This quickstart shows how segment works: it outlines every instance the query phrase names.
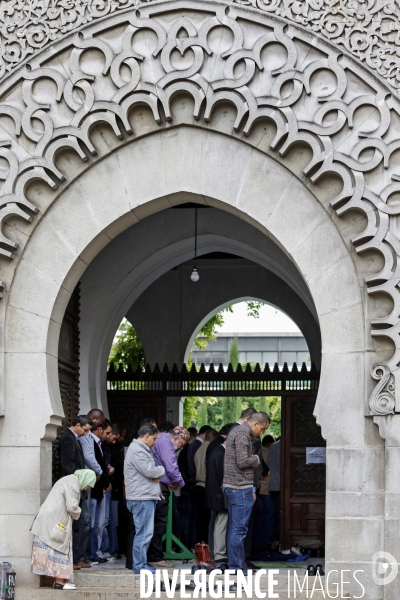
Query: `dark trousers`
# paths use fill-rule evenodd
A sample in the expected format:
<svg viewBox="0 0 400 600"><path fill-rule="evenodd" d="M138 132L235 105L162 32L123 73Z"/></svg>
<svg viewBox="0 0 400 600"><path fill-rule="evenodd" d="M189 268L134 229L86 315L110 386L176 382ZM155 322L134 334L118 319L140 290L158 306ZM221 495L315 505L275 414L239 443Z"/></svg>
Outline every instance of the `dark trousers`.
<svg viewBox="0 0 400 600"><path fill-rule="evenodd" d="M81 494L81 499L80 503L81 513L79 520L73 520L72 527L73 536L72 540L73 556L73 563L78 564L86 559L87 552L87 548L90 530L90 489Z"/></svg>
<svg viewBox="0 0 400 600"><path fill-rule="evenodd" d="M181 498L182 505L181 510L181 540L186 547L190 550L194 548L196 541L195 512L194 501L191 492L185 492L187 493L182 493Z"/></svg>
<svg viewBox="0 0 400 600"><path fill-rule="evenodd" d="M158 562L164 560L164 552L162 538L165 533L168 519L168 507L170 491L166 484L160 483L161 491L163 498L157 502L154 517L154 532L147 554L148 562Z"/></svg>
<svg viewBox="0 0 400 600"><path fill-rule="evenodd" d="M213 509L210 509L210 518L208 532L208 543L210 550L210 554L211 560L214 560L214 533L216 518L218 513L219 512Z"/></svg>
<svg viewBox="0 0 400 600"><path fill-rule="evenodd" d="M126 555L126 565L125 565L127 569L133 569L133 543L135 535L135 528L134 521L132 513L129 513L130 516L129 521L127 540Z"/></svg>
<svg viewBox="0 0 400 600"><path fill-rule="evenodd" d="M274 514L273 521L274 519L273 536L273 540L279 541L280 537L280 491L270 491L270 495L273 500L274 504Z"/></svg>
<svg viewBox="0 0 400 600"><path fill-rule="evenodd" d="M208 533L210 518L210 510L205 504L206 496L205 487L200 486L196 485L193 491L196 508L196 543L202 543L200 542L208 543Z"/></svg>

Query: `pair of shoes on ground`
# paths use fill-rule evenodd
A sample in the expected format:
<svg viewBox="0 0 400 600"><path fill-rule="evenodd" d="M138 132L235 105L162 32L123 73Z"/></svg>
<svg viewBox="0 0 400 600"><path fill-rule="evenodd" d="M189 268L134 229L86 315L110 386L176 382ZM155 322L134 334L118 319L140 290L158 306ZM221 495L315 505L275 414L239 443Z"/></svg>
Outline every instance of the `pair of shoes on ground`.
<svg viewBox="0 0 400 600"><path fill-rule="evenodd" d="M72 583L68 582L64 584L53 583L53 589L60 590L76 590L76 585Z"/></svg>
<svg viewBox="0 0 400 600"><path fill-rule="evenodd" d="M321 576L325 575L325 573L322 565L320 564L316 565L309 565L307 568L307 572L309 576L315 576L318 574Z"/></svg>

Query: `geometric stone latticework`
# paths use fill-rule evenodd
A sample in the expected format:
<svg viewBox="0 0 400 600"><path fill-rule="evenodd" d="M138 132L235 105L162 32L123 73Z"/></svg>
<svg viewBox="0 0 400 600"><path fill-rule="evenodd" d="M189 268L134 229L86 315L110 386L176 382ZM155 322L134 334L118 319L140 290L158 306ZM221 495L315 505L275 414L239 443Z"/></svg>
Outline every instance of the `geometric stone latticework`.
<svg viewBox="0 0 400 600"><path fill-rule="evenodd" d="M233 0L240 5L253 7L270 14L276 15L303 26L312 32L342 46L382 77L396 90L400 90L400 9L397 1L391 0L371 0L367 3L357 0ZM49 2L42 0L2 0L0 8L0 77L9 72L37 51L70 32L90 22L142 4L139 0L104 0L100 2L53 0Z"/></svg>
<svg viewBox="0 0 400 600"><path fill-rule="evenodd" d="M400 213L396 197L400 191L400 167L398 163L400 103L383 83L337 47L309 35L305 30L276 17L224 4L186 0L183 8L179 2L156 3L117 13L107 20L99 20L76 33L65 36L53 46L34 55L28 64L19 68L1 84L0 118L6 118L8 125L0 131L0 180L4 181L0 206L0 259L6 262L18 252L18 246L3 226L8 219L18 217L26 220L28 235L40 216L38 208L26 195L27 187L37 179L54 189L54 199L70 182L56 164L57 154L64 149L73 150L88 167L96 160L96 150L91 140L91 129L98 123L107 123L123 145L136 135L129 115L136 105L147 105L160 127L172 126L171 101L178 93L190 94L194 100L194 117L201 124L210 123L215 106L227 101L236 108L236 118L231 135L247 137L260 119L272 122L276 131L269 148L285 165L285 157L297 143L310 147L313 156L302 172L315 184L324 175L333 173L342 179L343 188L330 202L339 217L349 210L361 211L367 219L366 229L352 238L356 253L376 250L385 258L382 271L366 278L369 294L383 293L392 297L394 308L389 315L372 320L372 335L384 335L393 341L396 351L387 364L390 371L396 370L400 360L399 313L400 242L396 232L396 220ZM299 3L292 3L290 10L293 18L301 13ZM36 23L37 31L50 26L47 19ZM46 88L46 96L40 93L42 83ZM221 33L216 44L215 29ZM19 2L4 3L16 7ZM74 23L72 10L69 23Z"/></svg>

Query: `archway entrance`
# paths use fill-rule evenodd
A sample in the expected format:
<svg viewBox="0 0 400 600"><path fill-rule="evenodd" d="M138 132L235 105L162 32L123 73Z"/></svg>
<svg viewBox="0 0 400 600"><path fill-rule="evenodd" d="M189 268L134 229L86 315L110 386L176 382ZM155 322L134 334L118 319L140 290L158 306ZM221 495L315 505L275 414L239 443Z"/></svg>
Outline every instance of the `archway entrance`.
<svg viewBox="0 0 400 600"><path fill-rule="evenodd" d="M326 519L328 559L332 568L350 564L352 569L371 567L371 548L399 551L396 542L385 531L385 518L399 522L386 505L392 461L385 461L384 443L368 415L375 415L387 440L387 454L399 444L391 426L396 422L393 374L398 370L396 305L398 293L396 220L398 207L388 200L398 189L395 158L398 103L386 87L340 50L277 18L238 7L188 0L185 4L161 1L90 23L77 35L66 36L58 44L37 54L4 82L2 100L4 174L1 245L4 340L4 367L1 433L7 468L22 475L9 494L4 514L5 556L15 555L28 582L29 526L50 486L51 445L64 414L58 382L58 342L63 315L79 280L89 282L81 297L81 397L89 405L105 405L107 353L119 322L153 282L192 256L193 240L187 232L165 246L163 223L152 230L152 253L145 253L148 236L134 256L119 254L118 263L130 267L118 282L114 259L107 263L107 248L132 228L139 237L145 218L182 203L193 202L218 209L252 227L263 238L255 244L218 231L206 232L201 242L206 252L237 252L244 259L268 265L278 278L284 261L288 287L295 291L321 329L322 347L321 383L314 413L327 441L329 500ZM378 361L385 376L373 396L370 367ZM278 259L267 254L270 241L280 252ZM14 552L15 531L21 531L22 545ZM149 33L149 43L141 47L137 37ZM96 301L88 304L90 286ZM16 504L22 492L27 502ZM368 303L369 293L379 301ZM102 277L106 264L108 281Z"/></svg>

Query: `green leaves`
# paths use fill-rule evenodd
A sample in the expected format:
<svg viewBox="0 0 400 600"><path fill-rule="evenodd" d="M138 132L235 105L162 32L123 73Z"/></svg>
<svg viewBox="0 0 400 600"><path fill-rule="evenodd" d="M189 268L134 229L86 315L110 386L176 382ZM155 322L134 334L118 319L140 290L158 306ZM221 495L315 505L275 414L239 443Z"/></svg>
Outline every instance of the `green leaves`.
<svg viewBox="0 0 400 600"><path fill-rule="evenodd" d="M135 371L138 366L144 369L145 367L145 357L142 343L141 342L134 327L125 318L121 323L111 348L108 364L112 363L116 371L121 363L125 371L130 364Z"/></svg>

